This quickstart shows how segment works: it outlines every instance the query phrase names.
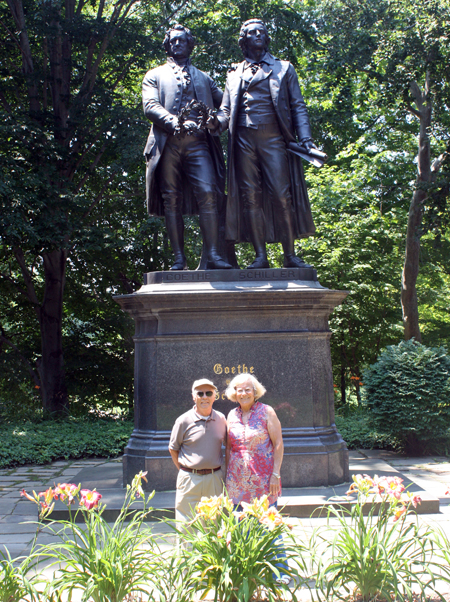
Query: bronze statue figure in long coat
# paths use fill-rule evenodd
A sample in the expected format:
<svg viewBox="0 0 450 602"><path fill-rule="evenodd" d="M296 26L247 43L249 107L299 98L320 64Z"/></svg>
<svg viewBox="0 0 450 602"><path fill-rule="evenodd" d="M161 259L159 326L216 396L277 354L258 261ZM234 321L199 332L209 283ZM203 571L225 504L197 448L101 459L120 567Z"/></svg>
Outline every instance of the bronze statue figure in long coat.
<svg viewBox="0 0 450 602"><path fill-rule="evenodd" d="M314 147L307 111L294 68L289 62L277 59L267 52L270 39L265 24L256 18L242 24L239 43L246 58L228 73L225 91L218 117L220 132L229 127L228 162L228 196L226 216L226 239L236 242L251 241L255 247L256 259L248 268L269 268L265 246L266 242L281 242L283 246L285 267L309 267L303 260L294 254L294 239L311 236L315 230L305 182L301 158L287 151L287 144L296 141L295 135L308 151Z"/></svg>
<svg viewBox="0 0 450 602"><path fill-rule="evenodd" d="M224 200L225 168L219 137L197 126L198 113L194 107L188 117L189 132L180 132L180 120L178 116L180 110L192 101L200 101L210 109L219 108L223 96L222 92L208 75L193 66L189 60L195 41L189 30L181 25L176 25L166 32L164 46L168 55L167 63L148 72L143 81L143 100L144 114L153 122L144 151L147 165L146 174L146 186L148 210L150 214L165 217L169 238L176 258L171 270L186 270L186 260L184 252L184 230L183 215L199 214L200 223L207 259L207 269L226 269L232 267L218 254L218 213Z"/></svg>

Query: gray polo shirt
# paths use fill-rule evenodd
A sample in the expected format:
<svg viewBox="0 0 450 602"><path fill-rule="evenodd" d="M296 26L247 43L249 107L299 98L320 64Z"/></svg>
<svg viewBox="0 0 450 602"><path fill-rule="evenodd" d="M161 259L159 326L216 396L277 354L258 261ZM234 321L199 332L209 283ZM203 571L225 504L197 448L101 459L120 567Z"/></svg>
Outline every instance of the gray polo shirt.
<svg viewBox="0 0 450 602"><path fill-rule="evenodd" d="M222 443L226 438L226 417L213 409L210 416L204 417L197 413L195 407L178 417L172 430L169 446L171 450L179 451L179 463L185 467L197 469L213 469L222 465Z"/></svg>

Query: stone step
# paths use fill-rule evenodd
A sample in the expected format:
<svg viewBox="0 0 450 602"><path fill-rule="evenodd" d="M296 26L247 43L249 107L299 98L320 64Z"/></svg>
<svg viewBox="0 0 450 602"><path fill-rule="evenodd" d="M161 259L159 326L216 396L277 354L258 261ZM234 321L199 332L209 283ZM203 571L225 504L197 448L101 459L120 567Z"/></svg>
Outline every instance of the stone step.
<svg viewBox="0 0 450 602"><path fill-rule="evenodd" d="M277 506L286 514L296 518L326 517L330 505L348 510L355 504L356 496L345 496L350 484L345 483L337 486L329 487L284 488ZM113 521L117 518L125 498L125 491L122 486L122 467L120 463L114 462L95 467L87 467L80 471L71 481L77 484L81 483L82 488L95 489L102 494L102 502L107 506L103 514L106 520ZM383 476L400 476L408 490L421 496L423 502L414 510L418 514L439 514L439 499L426 491L380 458L364 458L354 453L350 458L350 474L363 474ZM148 517L148 521L156 521L165 518L174 518L175 498L175 491L156 492L150 503L154 509ZM68 520L75 512L75 506L71 507L70 512L62 502L57 501L52 516L53 520ZM143 505L139 499L131 506L138 511ZM363 510L366 515L371 509L368 503ZM375 513L379 510L380 504L376 505ZM82 516L77 517L82 521Z"/></svg>

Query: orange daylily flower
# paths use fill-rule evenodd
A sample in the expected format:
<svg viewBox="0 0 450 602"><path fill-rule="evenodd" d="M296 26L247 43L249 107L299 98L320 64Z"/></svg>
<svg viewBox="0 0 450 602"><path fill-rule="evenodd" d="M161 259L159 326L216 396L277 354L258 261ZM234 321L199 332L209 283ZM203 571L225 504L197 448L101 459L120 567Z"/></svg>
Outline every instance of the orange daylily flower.
<svg viewBox="0 0 450 602"><path fill-rule="evenodd" d="M274 528L283 524L284 523L283 518L275 507L270 507L261 517L259 520L260 523L266 526L269 530L273 530Z"/></svg>
<svg viewBox="0 0 450 602"><path fill-rule="evenodd" d="M102 495L94 489L93 491L86 489L80 491L81 498L80 502L80 506L84 506L88 510L90 510L98 507L99 502L102 497Z"/></svg>

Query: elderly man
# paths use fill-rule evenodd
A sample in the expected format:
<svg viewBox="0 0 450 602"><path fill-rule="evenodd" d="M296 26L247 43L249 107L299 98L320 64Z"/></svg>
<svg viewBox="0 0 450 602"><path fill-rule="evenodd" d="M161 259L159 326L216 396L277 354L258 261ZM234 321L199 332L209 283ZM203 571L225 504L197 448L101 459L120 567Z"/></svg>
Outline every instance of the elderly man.
<svg viewBox="0 0 450 602"><path fill-rule="evenodd" d="M251 19L242 25L239 41L245 60L229 71L221 108L218 114L219 131L229 128L228 177L228 199L226 219L226 239L236 242L251 240L257 256L249 269L269 268L266 250L266 242L282 242L285 267L311 267L294 254L294 239L311 235L315 231L300 158L288 152L288 144L296 141L295 134L308 153L314 147L307 112L294 68L289 62L280 60L267 53L270 40L265 24L260 19Z"/></svg>
<svg viewBox="0 0 450 602"><path fill-rule="evenodd" d="M208 75L192 66L189 58L195 43L189 29L178 24L166 32L164 47L168 56L167 63L148 72L143 81L143 104L145 116L153 122L144 152L147 164L147 200L149 214L165 217L167 231L176 260L170 270L186 270L186 259L184 251L184 231L183 214L199 214L200 225L207 259L206 269L228 269L232 267L218 254L218 205L224 198L225 167L219 138L198 127L196 120L199 116L198 110L194 108L180 120L178 113L193 101L200 101L210 109L219 108L222 98L222 92Z"/></svg>
<svg viewBox="0 0 450 602"><path fill-rule="evenodd" d="M195 380L192 387L193 408L179 417L176 421L172 430L169 446L169 451L175 465L179 471L176 486L176 519L186 521L189 517L193 509L203 495L208 497L221 494L223 489L223 477L221 468L222 460L222 444L226 439L226 419L222 413L215 411L212 407L216 397L217 388L210 380L206 379Z"/></svg>

